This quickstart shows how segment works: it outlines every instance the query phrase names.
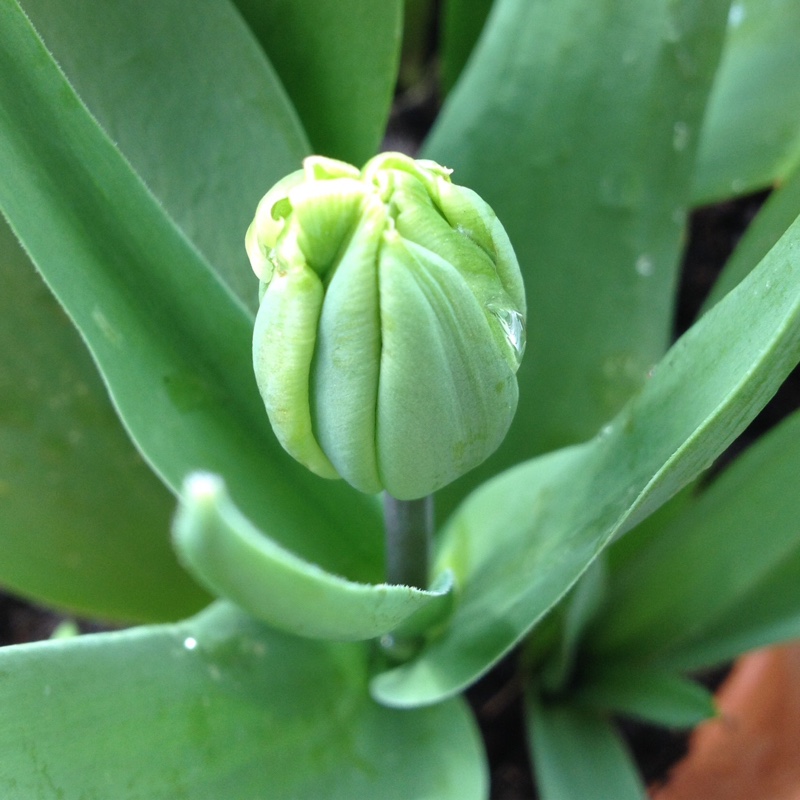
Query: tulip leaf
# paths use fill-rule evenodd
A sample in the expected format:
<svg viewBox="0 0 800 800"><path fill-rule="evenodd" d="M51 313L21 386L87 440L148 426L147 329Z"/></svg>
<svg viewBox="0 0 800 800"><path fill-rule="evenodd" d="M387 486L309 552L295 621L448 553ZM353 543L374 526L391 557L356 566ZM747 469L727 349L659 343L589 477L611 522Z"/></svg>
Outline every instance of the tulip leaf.
<svg viewBox="0 0 800 800"><path fill-rule="evenodd" d="M21 0L22 7L85 104L170 215L240 299L255 307L258 287L248 264L242 240L258 200L274 182L298 167L309 148L305 135L278 79L245 25L226 0L200 0L189 13L181 0L139 4L118 0L92 0L75 4L49 0Z"/></svg>
<svg viewBox="0 0 800 800"><path fill-rule="evenodd" d="M0 700L6 716L0 735L3 758L0 793L7 800L48 797L172 800L183 796L202 800L272 798L351 800L357 798L479 800L485 796L486 775L478 734L463 701L457 700L425 710L398 712L374 704L367 694L368 651L363 645L315 642L288 636L260 625L228 605L218 605L188 622L0 649Z"/></svg>
<svg viewBox="0 0 800 800"><path fill-rule="evenodd" d="M610 723L598 714L566 704L546 703L531 695L527 703L530 750L540 796L544 800L586 800L590 798L613 798L617 800L644 800L647 796L633 761Z"/></svg>
<svg viewBox="0 0 800 800"><path fill-rule="evenodd" d="M385 130L397 75L402 35L403 0L338 0L334 3L321 3L316 0L234 0L235 4L260 41L279 74L298 111L316 153L344 160L359 167L376 152Z"/></svg>
<svg viewBox="0 0 800 800"><path fill-rule="evenodd" d="M734 0L730 9L726 44L702 129L693 192L693 202L697 204L715 202L763 188L785 178L793 166L800 162L800 5L794 0Z"/></svg>
<svg viewBox="0 0 800 800"><path fill-rule="evenodd" d="M481 34L493 4L493 0L445 0L442 15L442 32L441 39L440 72L443 90L448 93L455 84L470 56Z"/></svg>
<svg viewBox="0 0 800 800"><path fill-rule="evenodd" d="M431 621L449 608L453 577L445 574L441 586L428 591L407 586L357 584L332 575L286 551L255 528L231 502L220 478L196 473L185 484L181 508L174 523L175 545L187 569L204 585L216 594L232 601L255 617L289 633L316 638L343 640L361 640L379 637L392 631L414 614L423 614Z"/></svg>
<svg viewBox="0 0 800 800"><path fill-rule="evenodd" d="M208 598L178 565L166 535L174 501L136 453L109 404L106 391L79 336L26 257L7 225L0 219L0 384L0 584L18 594L78 613L106 619L152 621L176 619L198 610Z"/></svg>
<svg viewBox="0 0 800 800"><path fill-rule="evenodd" d="M800 635L800 599L796 590L800 582L800 497L795 489L800 469L800 411L796 413L738 458L716 481L616 573L606 607L592 629L588 647L595 656L608 659L646 660L668 665L693 668L718 663L749 649Z"/></svg>
<svg viewBox="0 0 800 800"><path fill-rule="evenodd" d="M600 557L594 561L573 587L569 595L559 607L561 614L557 621L558 644L550 652L541 670L540 682L546 690L554 692L561 691L573 677L576 661L584 632L598 612L606 591L607 573L605 558Z"/></svg>
<svg viewBox="0 0 800 800"><path fill-rule="evenodd" d="M571 701L605 713L619 714L649 723L672 728L691 728L717 715L714 697L704 686L675 673L638 666L611 664L601 669L590 670L588 677L584 678L577 690L571 693Z"/></svg>
<svg viewBox="0 0 800 800"><path fill-rule="evenodd" d="M255 524L302 557L354 580L381 581L383 569L380 510L373 497L361 496L342 483L318 480L286 455L272 434L251 370L252 317L238 303L170 219L78 99L15 2L0 6L0 159L0 205L33 260L82 333L104 377L125 426L152 467L177 492L185 475L198 468L223 475L237 504Z"/></svg>
<svg viewBox="0 0 800 800"><path fill-rule="evenodd" d="M432 0L405 0L404 4L401 56L396 92L402 92L413 87L427 78L431 45L431 32L438 12L437 3Z"/></svg>
<svg viewBox="0 0 800 800"><path fill-rule="evenodd" d="M460 599L448 626L414 661L376 677L372 690L384 703L416 706L449 696L473 681L512 647L565 594L605 545L640 522L699 474L731 443L774 393L800 358L800 217L756 269L680 339L657 366L652 377L608 427L588 443L555 452L511 469L472 494L460 507L442 534L437 567L454 569Z"/></svg>
<svg viewBox="0 0 800 800"><path fill-rule="evenodd" d="M746 274L759 262L774 245L800 212L800 164L782 186L772 193L744 234L711 290L705 306L709 307L715 303L743 279Z"/></svg>
<svg viewBox="0 0 800 800"><path fill-rule="evenodd" d="M519 373L520 405L512 429L496 456L442 496L442 511L449 510L469 489L504 468L544 451L590 438L643 384L649 371L667 349L672 327L672 303L699 127L724 37L728 0L659 0L647 4L636 0L566 1L497 0L473 56L425 145L423 154L454 169L453 180L471 187L491 205L508 232L523 270L528 298L528 351Z"/></svg>

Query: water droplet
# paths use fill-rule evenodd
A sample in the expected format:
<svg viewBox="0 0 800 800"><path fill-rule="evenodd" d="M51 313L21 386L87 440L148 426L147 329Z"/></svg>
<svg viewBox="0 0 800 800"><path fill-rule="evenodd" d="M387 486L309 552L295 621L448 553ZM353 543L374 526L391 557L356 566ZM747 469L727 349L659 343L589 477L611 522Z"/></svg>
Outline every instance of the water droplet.
<svg viewBox="0 0 800 800"><path fill-rule="evenodd" d="M742 2L734 2L729 9L728 22L729 27L734 28L738 27L744 21L746 14L746 10Z"/></svg>
<svg viewBox="0 0 800 800"><path fill-rule="evenodd" d="M220 681L222 677L221 669L215 664L209 664L208 668L209 674L212 680L216 681Z"/></svg>
<svg viewBox="0 0 800 800"><path fill-rule="evenodd" d="M635 64L638 60L639 56L636 50L631 49L623 52L622 61L624 65L631 65Z"/></svg>
<svg viewBox="0 0 800 800"><path fill-rule="evenodd" d="M183 645L186 650L192 651L196 649L198 645L197 640L193 637L188 637L184 640Z"/></svg>
<svg viewBox="0 0 800 800"><path fill-rule="evenodd" d="M633 209L640 207L644 197L644 184L641 177L633 174L607 174L601 179L599 187L599 197L602 204L610 208Z"/></svg>
<svg viewBox="0 0 800 800"><path fill-rule="evenodd" d="M526 347L526 339L525 320L523 315L515 309L496 303L489 302L486 306L487 310L497 319L512 350L517 366L519 366Z"/></svg>
<svg viewBox="0 0 800 800"><path fill-rule="evenodd" d="M673 210L672 215L672 220L676 225L680 225L682 226L685 222L687 213L685 208L681 207L678 207Z"/></svg>
<svg viewBox="0 0 800 800"><path fill-rule="evenodd" d="M646 254L642 254L637 258L635 266L636 272L642 277L648 277L652 275L654 271L654 264L652 258Z"/></svg>
<svg viewBox="0 0 800 800"><path fill-rule="evenodd" d="M99 307L95 307L91 313L92 319L105 337L114 345L118 345L122 342L122 337L119 331L111 323Z"/></svg>
<svg viewBox="0 0 800 800"><path fill-rule="evenodd" d="M687 123L680 121L675 121L673 128L673 146L676 151L680 152L686 149L690 138L690 129Z"/></svg>
<svg viewBox="0 0 800 800"><path fill-rule="evenodd" d="M745 180L737 178L732 180L730 186L731 190L735 193L739 193L743 191L745 187Z"/></svg>

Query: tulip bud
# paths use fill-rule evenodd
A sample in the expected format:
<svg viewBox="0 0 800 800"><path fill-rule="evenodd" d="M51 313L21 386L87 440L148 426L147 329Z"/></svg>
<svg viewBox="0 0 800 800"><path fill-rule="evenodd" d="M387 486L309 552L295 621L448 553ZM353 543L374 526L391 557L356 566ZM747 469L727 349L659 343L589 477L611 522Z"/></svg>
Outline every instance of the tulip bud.
<svg viewBox="0 0 800 800"><path fill-rule="evenodd" d="M491 209L475 192L450 183L450 171L433 162L388 152L371 159L362 170L341 162L317 156L306 158L302 169L281 180L263 197L246 237L248 255L262 286L254 334L254 365L257 382L272 425L281 444L295 458L321 476L342 478L368 494L384 490L401 500L420 498L451 482L486 459L502 443L518 402L516 373L524 348L525 297L520 271L508 237Z"/></svg>

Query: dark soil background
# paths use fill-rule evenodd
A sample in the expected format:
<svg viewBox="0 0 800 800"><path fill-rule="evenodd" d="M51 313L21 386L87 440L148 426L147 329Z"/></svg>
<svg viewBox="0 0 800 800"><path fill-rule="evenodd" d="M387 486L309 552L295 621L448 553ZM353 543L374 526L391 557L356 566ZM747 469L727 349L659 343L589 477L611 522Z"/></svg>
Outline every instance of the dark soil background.
<svg viewBox="0 0 800 800"><path fill-rule="evenodd" d="M521 685L517 678L515 656L505 660L469 691L468 696L484 735L491 767L492 800L536 800L526 748L521 703ZM674 330L678 336L691 324L724 263L767 196L763 193L695 211L690 223L689 242L684 262ZM628 721L621 721L620 728L635 755L647 782L663 778L670 766L685 753L687 736ZM413 152L430 126L437 110L435 93L424 86L398 97L384 148ZM60 615L0 592L0 645L23 643L48 638L63 619ZM795 371L773 400L721 462L726 462L762 433L800 405L800 372ZM76 620L84 633L100 630L100 626L90 621ZM716 686L723 676L724 672L706 676L708 686Z"/></svg>

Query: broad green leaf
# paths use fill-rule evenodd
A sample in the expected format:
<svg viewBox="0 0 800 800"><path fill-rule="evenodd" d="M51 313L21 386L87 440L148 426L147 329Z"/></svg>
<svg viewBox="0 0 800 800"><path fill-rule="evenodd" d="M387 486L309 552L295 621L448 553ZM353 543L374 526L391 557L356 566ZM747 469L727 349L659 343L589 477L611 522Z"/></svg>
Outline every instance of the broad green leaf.
<svg viewBox="0 0 800 800"><path fill-rule="evenodd" d="M162 0L152 3L132 3L125 0L91 0L68 4L57 0L22 0L21 4L84 103L178 225L240 299L254 308L257 300L257 285L244 251L244 235L259 199L280 177L297 168L310 149L295 112L270 64L228 0L196 0L190 14L182 0Z"/></svg>
<svg viewBox="0 0 800 800"><path fill-rule="evenodd" d="M724 664L751 650L800 638L800 604L797 597L797 589L800 584L800 546L790 554L744 596L718 616L707 630L684 642L657 659L667 667L684 670L693 670Z"/></svg>
<svg viewBox="0 0 800 800"><path fill-rule="evenodd" d="M628 665L601 665L599 669L590 669L588 676L583 678L578 689L570 695L572 702L606 713L619 714L651 723L673 728L691 728L718 714L713 695L702 685L674 673Z"/></svg>
<svg viewBox="0 0 800 800"><path fill-rule="evenodd" d="M278 800L352 800L356 798L478 800L485 797L485 770L477 732L464 704L458 700L420 711L400 712L377 706L367 694L368 651L363 645L321 643L284 635L253 621L228 605L218 605L195 619L176 625L145 628L0 649L0 702L2 706L0 792L5 800L58 797L127 800L171 800L188 797L204 800L271 798Z"/></svg>
<svg viewBox="0 0 800 800"><path fill-rule="evenodd" d="M596 713L564 704L546 703L530 695L527 703L529 744L538 788L542 800L589 800L593 798L613 800L646 800L646 792L630 756L610 723Z"/></svg>
<svg viewBox="0 0 800 800"><path fill-rule="evenodd" d="M427 591L407 586L358 584L332 575L285 550L252 525L230 501L222 481L215 475L195 474L186 481L180 509L174 524L175 546L188 571L213 593L232 601L255 617L289 633L316 638L343 640L361 640L379 637L394 630L415 613L435 617L447 611L451 601L452 576L446 575L440 585Z"/></svg>
<svg viewBox="0 0 800 800"><path fill-rule="evenodd" d="M316 153L344 160L361 167L376 152L385 131L398 69L402 30L403 0L338 0L333 3L314 0L232 0L260 41L281 78L301 118Z"/></svg>
<svg viewBox="0 0 800 800"><path fill-rule="evenodd" d="M0 5L0 150L0 205L33 260L82 333L103 374L124 424L153 468L177 492L185 475L198 468L223 475L237 504L254 523L301 557L355 580L381 581L383 560L379 509L373 498L360 495L341 482L327 482L314 477L285 454L273 436L251 372L251 319L167 216L76 97L15 2Z"/></svg>
<svg viewBox="0 0 800 800"><path fill-rule="evenodd" d="M442 12L442 25L440 67L440 76L443 90L446 94L452 89L465 66L479 38L493 4L493 0L445 0Z"/></svg>
<svg viewBox="0 0 800 800"><path fill-rule="evenodd" d="M562 0L498 0L471 60L424 147L424 154L454 169L453 179L476 190L493 207L509 234L523 270L528 298L528 350L519 373L520 405L511 431L496 456L441 495L443 513L481 480L540 452L590 438L644 384L648 372L667 349L672 327L672 305L699 126L723 40L728 0L657 0L647 3L636 0Z"/></svg>
<svg viewBox="0 0 800 800"><path fill-rule="evenodd" d="M433 0L405 0L403 15L403 31L400 64L396 91L404 92L426 79L431 43L431 33L434 29L435 17L438 11Z"/></svg>
<svg viewBox="0 0 800 800"><path fill-rule="evenodd" d="M800 412L795 414L743 454L699 498L672 521L615 575L606 607L593 628L588 647L595 658L654 661L695 667L714 663L760 645L800 634L800 494L796 491L800 465Z"/></svg>
<svg viewBox="0 0 800 800"><path fill-rule="evenodd" d="M167 534L174 501L136 453L108 403L106 391L77 332L41 280L4 221L0 220L0 424L0 584L16 593L75 612L107 619L156 621L180 618L199 609L208 598L177 564Z"/></svg>
<svg viewBox="0 0 800 800"><path fill-rule="evenodd" d="M774 245L783 233L800 213L800 166L788 177L785 184L773 192L746 231L712 289L705 305L706 309L714 304L743 279Z"/></svg>
<svg viewBox="0 0 800 800"><path fill-rule="evenodd" d="M800 12L797 0L734 0L730 9L726 44L702 129L693 189L693 204L715 202L763 188L786 177L791 168L800 162Z"/></svg>
<svg viewBox="0 0 800 800"><path fill-rule="evenodd" d="M561 606L563 613L559 628L559 645L551 654L541 669L541 683L547 691L560 691L571 678L583 634L600 608L606 591L607 575L605 559L601 557L595 560L581 577Z"/></svg>
<svg viewBox="0 0 800 800"><path fill-rule="evenodd" d="M387 704L414 705L436 701L468 685L508 651L565 594L605 545L638 523L696 477L730 444L773 394L800 359L800 217L760 265L672 347L644 388L602 433L586 444L555 452L509 470L472 494L460 507L442 534L437 562L439 570L449 566L455 572L459 600L448 627L414 661L376 677L373 693ZM633 593L622 615L641 600ZM675 567L686 569L684 558Z"/></svg>

